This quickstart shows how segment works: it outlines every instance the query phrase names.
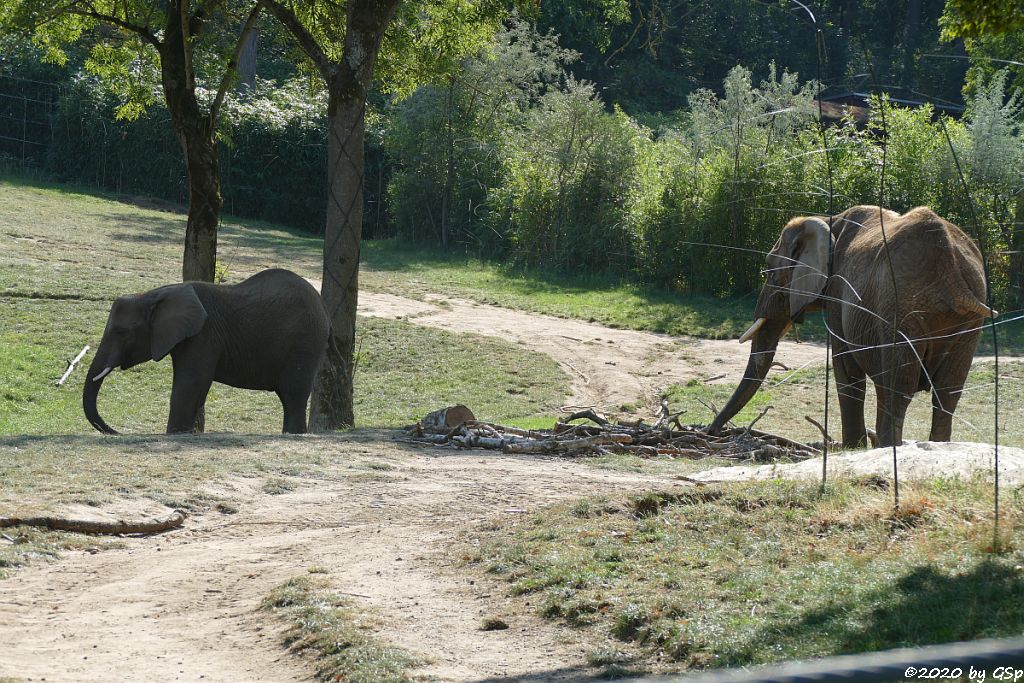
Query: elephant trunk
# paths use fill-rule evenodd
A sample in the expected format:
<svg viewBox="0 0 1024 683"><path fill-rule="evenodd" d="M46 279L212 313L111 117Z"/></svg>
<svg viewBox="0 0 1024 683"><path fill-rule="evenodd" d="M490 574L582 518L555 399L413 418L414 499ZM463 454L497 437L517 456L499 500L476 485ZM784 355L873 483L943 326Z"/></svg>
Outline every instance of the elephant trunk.
<svg viewBox="0 0 1024 683"><path fill-rule="evenodd" d="M740 383L724 407L707 428L707 432L713 434L720 432L724 425L736 415L753 398L766 376L772 363L779 341L792 323L787 319L777 320L760 318L740 340L745 341L749 338L753 339L750 355Z"/></svg>
<svg viewBox="0 0 1024 683"><path fill-rule="evenodd" d="M97 399L104 377L112 370L114 366L108 365L104 354L97 354L92 363L86 376L83 391L83 408L86 417L95 429L102 433L115 435L119 433L109 426L98 413L97 406Z"/></svg>

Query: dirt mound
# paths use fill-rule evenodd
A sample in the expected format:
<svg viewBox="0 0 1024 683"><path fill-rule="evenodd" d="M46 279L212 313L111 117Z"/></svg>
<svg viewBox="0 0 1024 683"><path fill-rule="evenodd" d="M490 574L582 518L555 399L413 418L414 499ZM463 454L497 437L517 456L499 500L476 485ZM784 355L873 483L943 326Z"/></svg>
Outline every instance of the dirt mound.
<svg viewBox="0 0 1024 683"><path fill-rule="evenodd" d="M967 478L978 475L991 475L994 469L994 447L990 444L962 442L939 443L935 442L916 442L897 447L897 459L900 477L908 479L927 479L941 476ZM815 458L798 463L754 466L719 467L692 475L693 479L708 482L724 482L773 479L777 478L818 480L821 476L822 458ZM892 471L892 448L879 448L874 450L837 453L828 457L828 477L875 474L890 475ZM1008 484L1024 483L1024 449L1002 446L999 450L999 464L1000 480Z"/></svg>

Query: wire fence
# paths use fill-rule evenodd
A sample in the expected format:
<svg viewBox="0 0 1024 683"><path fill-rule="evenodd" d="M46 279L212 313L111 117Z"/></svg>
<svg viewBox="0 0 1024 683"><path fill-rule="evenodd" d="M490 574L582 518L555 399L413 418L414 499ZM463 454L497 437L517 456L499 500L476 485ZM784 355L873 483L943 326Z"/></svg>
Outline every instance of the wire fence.
<svg viewBox="0 0 1024 683"><path fill-rule="evenodd" d="M61 94L61 89L58 84L0 74L0 156L12 160L21 166L42 164L53 141L54 132L52 127L53 115Z"/></svg>

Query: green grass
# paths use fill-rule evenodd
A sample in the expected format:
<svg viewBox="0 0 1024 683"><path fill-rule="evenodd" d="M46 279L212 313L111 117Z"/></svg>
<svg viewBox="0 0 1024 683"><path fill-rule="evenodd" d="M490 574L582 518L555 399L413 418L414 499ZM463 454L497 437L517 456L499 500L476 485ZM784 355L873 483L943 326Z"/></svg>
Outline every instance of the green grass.
<svg viewBox="0 0 1024 683"><path fill-rule="evenodd" d="M148 498L176 508L233 512L245 503L207 492L204 485L232 473L257 479L254 489L284 495L302 476L388 476L381 472L345 471L346 463L329 453L341 443L351 447L349 437L281 437L281 407L276 395L214 385L207 401L207 434L201 437L164 437L171 382L171 362L147 363L107 377L99 399L100 414L126 436L113 438L98 436L84 418L81 406L82 385L89 354L62 388L53 384L83 345L98 345L113 298L179 280L184 217L34 181L0 177L0 514L34 514L70 504L106 505L119 499ZM454 403L466 403L483 419L507 422L539 420L563 402L570 381L550 358L492 338L452 334L403 322L370 318L358 320L355 418L360 426L397 427L414 422L428 411ZM267 226L226 221L220 232L220 264L235 282L265 267L284 266L311 278L320 275L320 240ZM63 548L96 543L71 535L12 529L11 534L24 534L25 543L0 542L0 573L31 560L52 558ZM350 439L383 438L355 433Z"/></svg>
<svg viewBox="0 0 1024 683"><path fill-rule="evenodd" d="M527 600L544 616L588 631L591 641L610 636L639 653L631 665L656 670L752 665L785 660L988 637L1018 635L1024 631L1024 507L1020 490L1003 498L1003 553L992 552L991 486L982 481L939 480L901 487L902 508L894 514L891 493L871 478L833 483L822 495L816 485L777 481L648 493L622 498L589 498L558 505L520 521L503 520L483 531L474 558L479 568L508 580L510 592ZM621 664L630 651L606 648L591 654L594 665Z"/></svg>
<svg viewBox="0 0 1024 683"><path fill-rule="evenodd" d="M9 178L0 181L0 336L0 435L88 433L91 429L81 412L80 397L89 354L61 389L53 384L83 345L98 346L111 301L119 295L143 290L180 279L182 216ZM536 417L563 403L569 380L550 358L492 338L458 335L397 321L361 317L357 337L356 416L358 425L394 427L412 423L426 412L451 403L467 403L481 419L504 421ZM268 266L284 266L308 276L318 276L320 240L268 227L226 222L221 231L220 259L233 282ZM99 399L100 412L113 427L132 434L164 431L170 390L171 362L145 364L107 378ZM270 392L251 392L214 384L207 403L207 427L209 431L278 432L281 427L281 404Z"/></svg>
<svg viewBox="0 0 1024 683"><path fill-rule="evenodd" d="M276 613L291 625L285 635L285 644L294 652L309 652L315 657L317 678L323 681L346 681L350 683L402 683L413 680L406 673L418 663L416 659L401 649L382 643L374 634L375 621L372 616L356 608L351 602L333 593L326 579L315 580L307 576L298 576L277 587L263 602L262 608Z"/></svg>

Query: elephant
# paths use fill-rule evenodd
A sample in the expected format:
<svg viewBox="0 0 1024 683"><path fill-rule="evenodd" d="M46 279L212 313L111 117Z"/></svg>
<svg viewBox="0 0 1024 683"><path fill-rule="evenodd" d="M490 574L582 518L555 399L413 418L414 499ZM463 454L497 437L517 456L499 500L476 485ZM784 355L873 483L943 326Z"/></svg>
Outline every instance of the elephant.
<svg viewBox="0 0 1024 683"><path fill-rule="evenodd" d="M88 371L83 392L83 409L88 420L100 433L117 434L98 414L96 403L103 379L115 368L127 369L149 360L159 361L170 353L173 365L173 379L167 428L169 434L193 431L199 413L213 381L240 388L275 391L283 406L283 433L306 433L306 408L316 373L329 340L330 322L317 291L299 275L284 269L268 269L234 285L188 282L163 286L144 293L119 297L112 305L102 339Z"/></svg>
<svg viewBox="0 0 1024 683"><path fill-rule="evenodd" d="M826 323L833 339L834 374L838 393L844 448L866 446L864 408L866 377L874 382L877 401L876 432L879 446L901 444L905 415L914 392L929 391L932 398L931 441L950 441L952 421L980 336L983 319L998 315L985 304L987 290L982 255L972 238L925 206L901 214L876 206L855 206L834 216L795 217L787 223L766 259L766 280L754 309L755 322L738 341L753 340L748 363L736 390L706 430L715 434L746 405L764 381L780 341L792 325L802 323L807 313L824 310ZM893 317L896 321L896 340L893 345Z"/></svg>

